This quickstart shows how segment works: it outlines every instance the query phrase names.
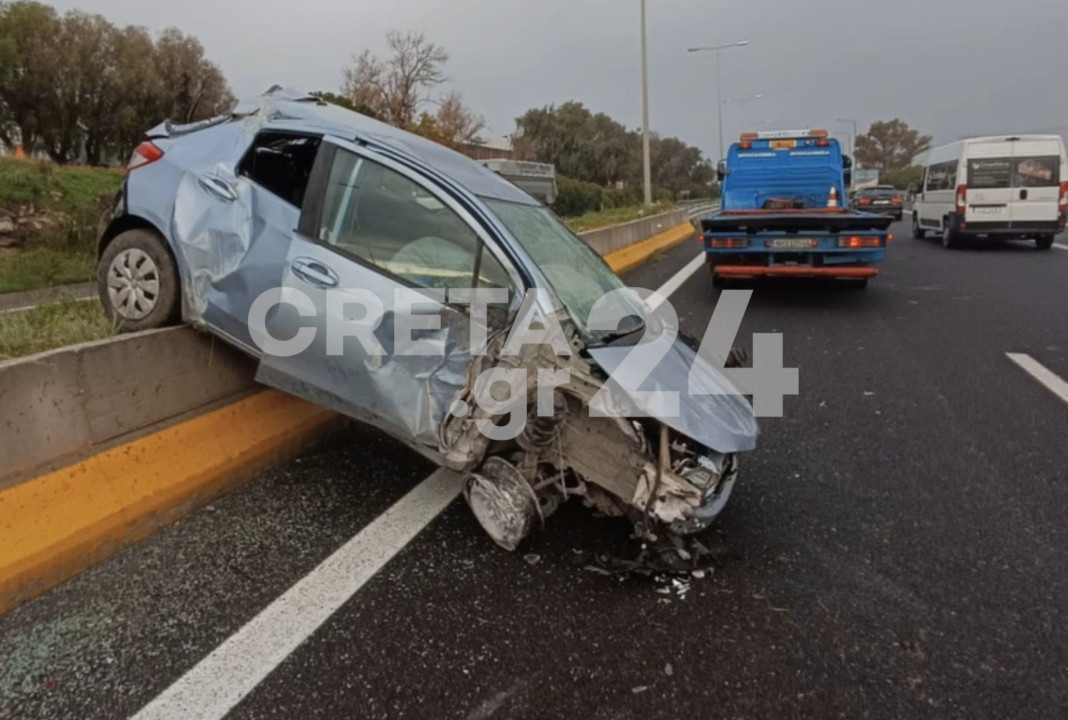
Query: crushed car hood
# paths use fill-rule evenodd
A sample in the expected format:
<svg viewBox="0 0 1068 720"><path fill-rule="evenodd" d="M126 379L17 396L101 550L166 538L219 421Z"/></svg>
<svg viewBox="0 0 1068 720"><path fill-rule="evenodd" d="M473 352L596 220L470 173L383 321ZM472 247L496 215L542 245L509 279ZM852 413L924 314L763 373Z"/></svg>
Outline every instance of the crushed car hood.
<svg viewBox="0 0 1068 720"><path fill-rule="evenodd" d="M638 363L623 363L636 347L631 345L588 347L586 351L595 362L616 381L607 383L598 404L611 414L634 417L638 415L654 417L675 430L718 452L733 453L750 451L755 448L758 429L752 407L722 372L698 357L697 352L681 341L676 339L670 349L643 381L640 376L647 370ZM679 412L677 416L667 416L657 412L652 402L627 388L643 391L675 391L679 397ZM712 395L693 395L689 394L689 379L692 370L697 385Z"/></svg>

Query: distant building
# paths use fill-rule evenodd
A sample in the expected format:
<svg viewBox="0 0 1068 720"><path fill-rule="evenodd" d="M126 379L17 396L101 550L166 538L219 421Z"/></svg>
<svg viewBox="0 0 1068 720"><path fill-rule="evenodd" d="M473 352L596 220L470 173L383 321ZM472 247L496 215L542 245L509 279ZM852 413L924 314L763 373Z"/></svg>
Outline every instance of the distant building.
<svg viewBox="0 0 1068 720"><path fill-rule="evenodd" d="M509 137L492 139L481 143L470 143L459 145L458 151L476 161L495 159L502 159L511 160L516 156Z"/></svg>
<svg viewBox="0 0 1068 720"><path fill-rule="evenodd" d="M552 205L556 199L557 193L555 165L550 164L494 158L478 161L484 166L505 178L536 199L547 205Z"/></svg>

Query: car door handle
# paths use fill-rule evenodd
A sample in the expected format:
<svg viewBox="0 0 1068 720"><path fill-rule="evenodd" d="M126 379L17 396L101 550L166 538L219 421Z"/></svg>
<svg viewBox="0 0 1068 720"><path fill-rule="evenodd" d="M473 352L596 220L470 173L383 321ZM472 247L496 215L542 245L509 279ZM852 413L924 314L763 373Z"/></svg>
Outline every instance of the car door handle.
<svg viewBox="0 0 1068 720"><path fill-rule="evenodd" d="M309 258L296 258L291 262L290 267L293 273L307 284L322 288L334 288L339 284L339 279L336 273L319 261Z"/></svg>
<svg viewBox="0 0 1068 720"><path fill-rule="evenodd" d="M198 177L198 182L201 187L217 198L226 202L232 202L238 199L237 193L231 185L221 178L215 175L203 175Z"/></svg>

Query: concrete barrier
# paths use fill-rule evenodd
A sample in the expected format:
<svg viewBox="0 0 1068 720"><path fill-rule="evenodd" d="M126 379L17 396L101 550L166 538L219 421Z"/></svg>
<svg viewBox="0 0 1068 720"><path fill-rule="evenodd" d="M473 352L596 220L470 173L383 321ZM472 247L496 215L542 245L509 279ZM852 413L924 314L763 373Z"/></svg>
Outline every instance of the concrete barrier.
<svg viewBox="0 0 1068 720"><path fill-rule="evenodd" d="M639 220L582 233L580 237L597 252L604 257L676 228L689 224L689 213L684 207Z"/></svg>
<svg viewBox="0 0 1068 720"><path fill-rule="evenodd" d="M64 465L70 464L114 445L152 431L222 402L233 400L253 389L254 361L221 342L184 326L123 336L117 338L60 349L35 356L0 363L0 489Z"/></svg>

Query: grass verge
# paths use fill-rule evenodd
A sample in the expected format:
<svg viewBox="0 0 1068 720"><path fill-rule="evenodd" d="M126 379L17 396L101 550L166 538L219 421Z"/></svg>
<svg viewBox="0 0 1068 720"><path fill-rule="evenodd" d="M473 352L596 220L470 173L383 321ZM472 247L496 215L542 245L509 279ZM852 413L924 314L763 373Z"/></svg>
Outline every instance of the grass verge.
<svg viewBox="0 0 1068 720"><path fill-rule="evenodd" d="M116 326L106 315L98 302L67 300L44 305L29 310L0 313L0 361L30 355L65 346L107 338L117 334Z"/></svg>
<svg viewBox="0 0 1068 720"><path fill-rule="evenodd" d="M672 209L672 205L668 203L660 203L650 207L640 206L622 207L587 213L583 215L564 219L573 232L580 233L642 219L650 216L667 212Z"/></svg>
<svg viewBox="0 0 1068 720"><path fill-rule="evenodd" d="M18 250L5 249L0 256L0 294L92 280L95 274L95 248L110 201L122 185L122 173L116 169L53 165L47 162L0 158L0 217L11 221L13 228L4 234L5 238L15 240Z"/></svg>

